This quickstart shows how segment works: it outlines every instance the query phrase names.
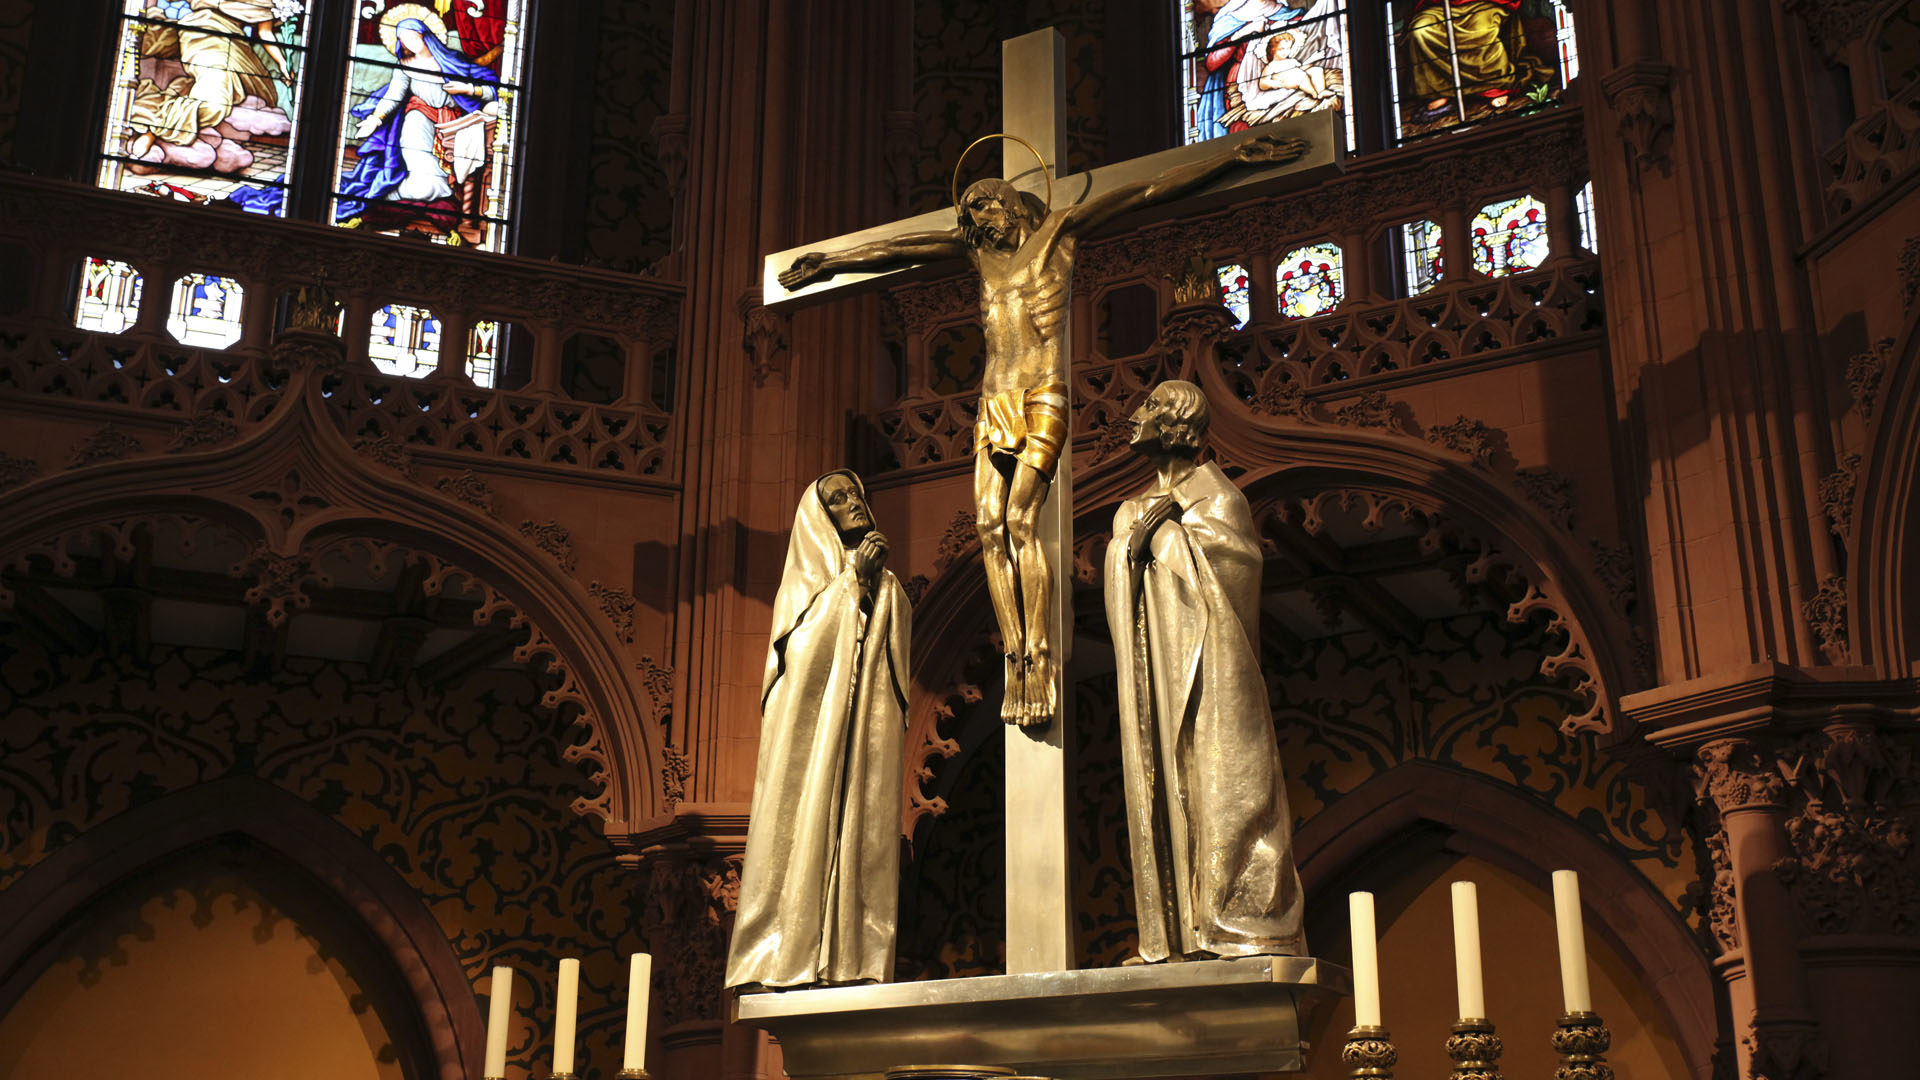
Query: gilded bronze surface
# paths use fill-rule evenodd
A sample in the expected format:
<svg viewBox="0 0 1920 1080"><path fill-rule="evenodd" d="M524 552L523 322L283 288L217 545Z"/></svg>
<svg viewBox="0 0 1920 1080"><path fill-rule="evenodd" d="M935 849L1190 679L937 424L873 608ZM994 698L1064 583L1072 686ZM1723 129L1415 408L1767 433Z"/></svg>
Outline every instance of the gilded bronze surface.
<svg viewBox="0 0 1920 1080"><path fill-rule="evenodd" d="M875 528L862 486L854 474L836 470L810 486L796 513L783 577L775 599L762 696L763 722L739 902L724 984L752 989L887 981L893 970L899 872L899 820L910 613L905 591L885 565L888 543Z"/></svg>
<svg viewBox="0 0 1920 1080"><path fill-rule="evenodd" d="M1152 489L1120 505L1105 562L1105 604L1117 655L1123 772L1136 898L1141 962L1305 952L1302 891L1294 861L1291 824L1258 649L1261 546L1246 498L1215 464L1196 461L1210 418L1204 394L1192 383L1171 380L1156 387L1133 416L1132 448L1152 461L1157 477Z"/></svg>
<svg viewBox="0 0 1920 1080"><path fill-rule="evenodd" d="M1303 157L1310 147L1305 139L1256 136L1210 159L1174 166L1152 177L1119 186L1078 204L1050 211L1005 179L976 180L960 197L955 228L888 237L838 252L809 252L798 257L777 279L789 291L837 273L952 257L967 258L979 274L986 359L981 388L981 432L977 441L975 479L976 519L991 596L1005 650L1007 688L1002 719L1025 726L1049 725L1059 713L1058 647L1048 627L1055 585L1037 527L1054 476L1060 448L1071 435L1063 397L1069 378L1065 328L1075 252L1081 238L1120 215L1178 197L1237 167L1286 163Z"/></svg>

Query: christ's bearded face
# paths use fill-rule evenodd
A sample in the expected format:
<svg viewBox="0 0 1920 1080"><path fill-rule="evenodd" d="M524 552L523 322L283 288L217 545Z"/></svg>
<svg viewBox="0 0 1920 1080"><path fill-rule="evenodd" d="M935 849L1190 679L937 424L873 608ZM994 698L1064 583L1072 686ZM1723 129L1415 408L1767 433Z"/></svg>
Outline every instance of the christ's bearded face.
<svg viewBox="0 0 1920 1080"><path fill-rule="evenodd" d="M1006 251L1017 249L1021 239L1020 226L1025 219L1019 193L1012 185L1000 180L982 180L969 187L962 199L962 230L968 242L974 246Z"/></svg>

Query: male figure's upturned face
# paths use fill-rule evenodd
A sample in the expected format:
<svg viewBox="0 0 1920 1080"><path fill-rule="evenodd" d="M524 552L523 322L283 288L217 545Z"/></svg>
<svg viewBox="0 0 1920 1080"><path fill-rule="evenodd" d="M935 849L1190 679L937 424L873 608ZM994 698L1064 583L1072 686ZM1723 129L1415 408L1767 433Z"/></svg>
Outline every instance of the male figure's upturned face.
<svg viewBox="0 0 1920 1080"><path fill-rule="evenodd" d="M1142 453L1166 452L1167 448L1165 440L1164 418L1169 404L1168 399L1162 388L1155 388L1130 418L1133 429L1129 442L1130 447Z"/></svg>
<svg viewBox="0 0 1920 1080"><path fill-rule="evenodd" d="M818 484L818 493L829 516L838 531L844 536L868 531L874 526L871 514L856 484L846 474L834 473Z"/></svg>
<svg viewBox="0 0 1920 1080"><path fill-rule="evenodd" d="M967 207L969 218L990 247L1001 250L1009 250L1017 247L1017 220L1014 210L998 195L982 193L970 200Z"/></svg>

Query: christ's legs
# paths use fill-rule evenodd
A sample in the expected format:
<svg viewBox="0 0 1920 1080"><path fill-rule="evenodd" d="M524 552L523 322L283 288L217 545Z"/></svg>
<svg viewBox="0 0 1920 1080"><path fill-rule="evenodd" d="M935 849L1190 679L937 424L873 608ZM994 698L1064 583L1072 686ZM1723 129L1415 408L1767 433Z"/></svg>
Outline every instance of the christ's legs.
<svg viewBox="0 0 1920 1080"><path fill-rule="evenodd" d="M1058 711L1049 623L1052 607L1052 586L1050 561L1038 535L1040 513L1050 489L1050 477L1026 462L1018 463L1009 491L1006 509L1007 530L1024 611L1026 649L1024 655L1028 685L1028 708L1019 720L1023 725L1049 723Z"/></svg>
<svg viewBox="0 0 1920 1080"><path fill-rule="evenodd" d="M1009 549L1006 511L1009 482L988 448L976 453L975 490L977 535L981 543L991 602L998 622L1006 658L1006 684L1002 710L1003 721L1015 722L1025 713L1025 666L1026 639L1021 622L1014 564Z"/></svg>

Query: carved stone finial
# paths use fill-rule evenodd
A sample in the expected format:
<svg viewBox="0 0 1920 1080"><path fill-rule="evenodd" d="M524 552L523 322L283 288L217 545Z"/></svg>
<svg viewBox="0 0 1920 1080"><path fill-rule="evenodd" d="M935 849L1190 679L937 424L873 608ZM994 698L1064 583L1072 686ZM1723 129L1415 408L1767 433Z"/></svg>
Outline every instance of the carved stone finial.
<svg viewBox="0 0 1920 1080"><path fill-rule="evenodd" d="M1173 272L1166 275L1173 287L1176 306L1214 303L1219 303L1221 294L1218 278L1211 263L1200 250L1194 249L1188 259Z"/></svg>

